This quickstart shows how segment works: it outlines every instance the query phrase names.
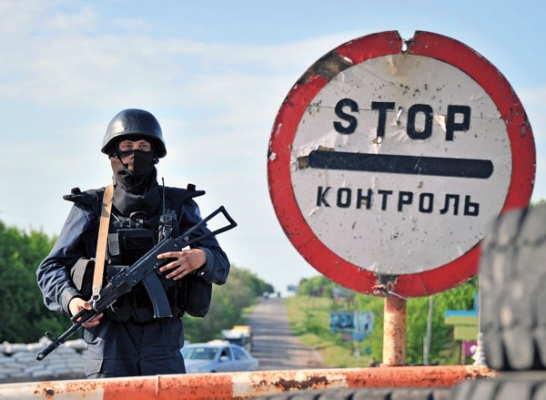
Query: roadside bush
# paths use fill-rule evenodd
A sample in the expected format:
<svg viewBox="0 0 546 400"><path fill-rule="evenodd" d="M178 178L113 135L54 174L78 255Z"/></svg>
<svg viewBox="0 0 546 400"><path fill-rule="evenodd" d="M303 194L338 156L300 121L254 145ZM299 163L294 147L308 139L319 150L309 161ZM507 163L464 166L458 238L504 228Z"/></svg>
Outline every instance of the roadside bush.
<svg viewBox="0 0 546 400"><path fill-rule="evenodd" d="M349 301L335 302L331 295L337 285L323 276L302 280L300 287L300 295L295 299L286 299L289 307L301 307L299 321L290 321L295 334L303 337L311 334L321 338L322 342L328 342L333 346L340 346L346 349L346 354L352 354L352 350L357 346L364 351L370 352L366 356L372 356L378 360L382 359L383 343L384 299L354 292L348 296ZM477 278L472 278L467 282L449 290L434 295L433 310L431 347L429 357L429 364L455 364L458 360L458 348L454 344L452 331L453 327L444 325L445 310L469 310L473 309L474 296L477 291ZM429 297L409 298L406 304L406 363L411 364L423 364L423 347L428 317ZM374 315L374 330L360 343L353 343L349 340L342 341L339 334L329 332L329 317L331 310L347 310L372 311ZM346 357L342 357L331 367L360 366L361 362L356 359L352 361ZM328 303L318 302L318 295Z"/></svg>
<svg viewBox="0 0 546 400"><path fill-rule="evenodd" d="M193 342L204 342L215 339L221 339L221 329L231 329L234 325L243 324L245 320L244 310L254 304L257 297L265 291L271 292L275 291L272 286L264 282L248 271L232 265L228 279L225 285L218 286L213 284L213 291L211 307L206 317L202 318L197 318L186 315L183 317L184 322L185 338Z"/></svg>
<svg viewBox="0 0 546 400"><path fill-rule="evenodd" d="M0 220L0 294L0 313L2 320L0 327L0 342L25 343L37 342L48 331L58 336L71 326L71 320L60 313L49 311L45 305L36 281L36 270L41 261L46 257L56 241L56 237L51 238L39 231L25 232L14 227L8 227ZM252 305L256 298L264 292L274 292L274 288L260 279L250 272L232 265L228 282L222 286L213 285L213 298L210 311L205 319L184 316L186 338L192 341L203 341L219 338L222 329L229 329L234 325L244 322L243 310Z"/></svg>
<svg viewBox="0 0 546 400"><path fill-rule="evenodd" d="M43 232L33 231L27 233L12 227L7 227L0 220L0 283L0 315L2 315L2 324L0 324L0 340L15 343L34 342L44 335L45 330L56 332L64 330L69 319L57 313L50 312L44 305L41 293L37 285L35 272L38 265L49 252L55 240L47 237Z"/></svg>

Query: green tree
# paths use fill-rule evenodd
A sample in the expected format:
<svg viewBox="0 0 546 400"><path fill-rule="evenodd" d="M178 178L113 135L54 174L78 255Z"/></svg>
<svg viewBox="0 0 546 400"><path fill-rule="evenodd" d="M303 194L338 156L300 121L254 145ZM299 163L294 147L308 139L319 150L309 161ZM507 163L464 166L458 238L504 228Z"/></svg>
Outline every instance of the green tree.
<svg viewBox="0 0 546 400"><path fill-rule="evenodd" d="M333 289L338 285L328 278L322 275L321 275L310 278L301 280L299 286L299 292L301 295L318 296L327 297L331 298L333 293Z"/></svg>
<svg viewBox="0 0 546 400"><path fill-rule="evenodd" d="M237 279L241 280L244 284L251 292L255 296L261 296L265 292L272 293L275 291L274 287L270 284L265 282L259 278L253 273L245 269L239 268L234 265L232 271L230 274L230 278Z"/></svg>
<svg viewBox="0 0 546 400"><path fill-rule="evenodd" d="M33 231L27 233L14 227L7 227L0 221L0 293L0 313L2 320L0 327L0 341L23 343L38 341L46 330L59 335L69 326L70 320L62 314L48 310L44 305L42 296L36 281L36 269L39 264L48 254L56 240L47 236L43 232ZM264 292L274 292L273 286L260 279L254 274L244 269L232 266L228 281L224 286L213 286L213 298L210 311L204 319L184 316L185 328L189 340L202 341L219 338L222 330L244 322L243 310L253 304L256 298Z"/></svg>
<svg viewBox="0 0 546 400"><path fill-rule="evenodd" d="M454 359L452 334L453 328L444 324L444 317L447 310L472 310L474 298L477 291L477 279L473 278L468 281L454 288L434 295L434 302L432 322L432 336L429 363L453 363ZM423 345L425 337L428 317L429 297L411 298L407 300L406 307L406 363L411 364L423 364ZM361 294L357 294L356 298L359 305L359 310L374 311L374 332L369 338L373 356L377 359L382 359L383 343L384 299Z"/></svg>
<svg viewBox="0 0 546 400"><path fill-rule="evenodd" d="M28 234L13 227L6 227L4 223L0 221L0 282L0 314L3 320L0 326L0 340L11 342L31 342L36 341L48 330L59 331L68 319L57 313L50 312L44 305L41 293L36 282L36 269L38 265L51 249L55 239L48 238L43 232L32 231Z"/></svg>
<svg viewBox="0 0 546 400"><path fill-rule="evenodd" d="M274 288L260 279L254 274L244 269L232 265L228 279L225 285L218 286L213 284L213 291L211 307L206 317L202 318L197 318L186 315L184 317L184 327L186 339L192 342L203 342L221 338L221 329L230 329L234 325L243 324L245 318L243 313L244 309L254 304L257 297L261 295L264 291L270 292L274 292Z"/></svg>
<svg viewBox="0 0 546 400"><path fill-rule="evenodd" d="M36 342L47 330L57 335L65 331L70 322L68 318L62 314L48 310L44 304L41 293L36 282L36 268L47 255L57 238L50 238L42 232L32 231L28 233L13 227L7 227L0 220L0 294L0 313L3 322L0 326L0 340L15 343ZM244 322L243 310L252 305L258 296L265 292L274 292L273 286L260 279L254 274L244 269L232 266L228 281L224 286L213 286L213 300L207 317L203 318L184 317L187 338L193 341L203 341L219 338L222 330Z"/></svg>
<svg viewBox="0 0 546 400"><path fill-rule="evenodd" d="M429 363L453 364L457 358L453 347L453 327L445 325L444 318L446 310L468 310L473 309L474 296L477 292L477 279L473 278L468 281L454 288L434 295L434 302L432 322L432 336ZM372 333L366 337L362 344L361 348L370 348L373 356L378 360L382 359L383 347L384 298L354 293L354 302L350 304L338 304L332 300L332 291L337 285L323 275L300 281L299 291L303 296L312 293L316 296L318 288L323 287L322 296L331 299L330 309L335 310L343 307L360 311L372 311L374 315L374 328ZM429 297L409 298L406 304L406 363L411 364L423 364L423 346L427 326L429 302ZM298 333L312 333L319 334L324 338L330 337L331 342L339 343L339 336L316 328L316 317L312 320L308 317L303 321ZM349 342L344 345L350 347Z"/></svg>

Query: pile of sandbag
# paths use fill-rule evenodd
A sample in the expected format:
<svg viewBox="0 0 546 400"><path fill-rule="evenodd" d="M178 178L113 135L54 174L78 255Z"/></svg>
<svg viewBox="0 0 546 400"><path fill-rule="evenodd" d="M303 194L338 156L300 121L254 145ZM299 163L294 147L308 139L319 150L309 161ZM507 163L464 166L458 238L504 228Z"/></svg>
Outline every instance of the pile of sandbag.
<svg viewBox="0 0 546 400"><path fill-rule="evenodd" d="M62 380L73 379L85 379L85 354L87 347L85 343L82 339L67 341L52 353L41 361L36 361L36 354L50 343L49 339L43 337L38 343L24 344L16 344L5 342L0 345L0 383L7 383L33 381Z"/></svg>

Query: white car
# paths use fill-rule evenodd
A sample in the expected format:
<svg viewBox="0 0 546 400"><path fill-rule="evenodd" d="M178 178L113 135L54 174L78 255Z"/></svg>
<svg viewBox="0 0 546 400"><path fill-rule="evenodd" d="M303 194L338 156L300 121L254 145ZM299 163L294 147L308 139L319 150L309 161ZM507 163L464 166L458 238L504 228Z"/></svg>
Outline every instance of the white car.
<svg viewBox="0 0 546 400"><path fill-rule="evenodd" d="M224 372L247 371L256 371L259 367L259 361L251 355L242 347L222 341L214 341L207 343L198 343L185 346L181 349L185 364L187 373L201 373Z"/></svg>

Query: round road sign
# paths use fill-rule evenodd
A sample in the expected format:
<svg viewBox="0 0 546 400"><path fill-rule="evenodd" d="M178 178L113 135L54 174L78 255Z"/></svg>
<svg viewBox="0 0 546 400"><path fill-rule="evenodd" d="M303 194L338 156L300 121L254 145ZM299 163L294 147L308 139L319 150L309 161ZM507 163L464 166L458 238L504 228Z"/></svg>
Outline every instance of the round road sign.
<svg viewBox="0 0 546 400"><path fill-rule="evenodd" d="M405 297L429 295L453 287L476 274L481 242L495 218L509 209L529 205L535 171L535 152L533 135L522 105L508 82L494 66L466 45L447 37L427 32L417 32L411 40L403 41L395 30L366 36L346 43L329 52L310 67L291 89L278 114L272 131L268 156L269 190L276 214L290 241L312 266L337 283L363 293L382 294L385 290Z"/></svg>

